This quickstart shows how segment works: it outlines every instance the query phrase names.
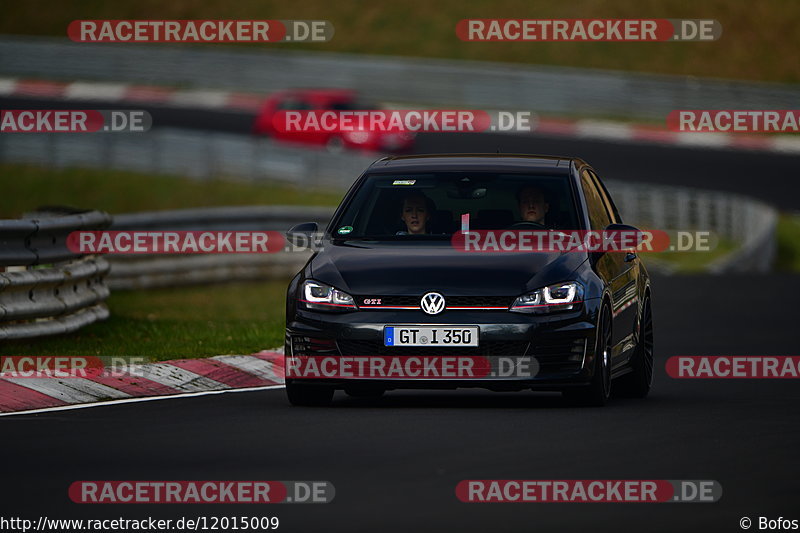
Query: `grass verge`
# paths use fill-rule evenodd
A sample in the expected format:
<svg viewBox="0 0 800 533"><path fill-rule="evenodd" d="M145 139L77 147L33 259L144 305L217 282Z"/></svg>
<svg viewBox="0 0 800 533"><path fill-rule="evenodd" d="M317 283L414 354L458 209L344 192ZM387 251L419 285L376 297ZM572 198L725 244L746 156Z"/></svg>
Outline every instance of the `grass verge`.
<svg viewBox="0 0 800 533"><path fill-rule="evenodd" d="M329 43L289 43L252 45L271 50L302 49L306 50L496 61L610 69L696 76L800 83L800 73L795 60L800 44L800 4L795 0L762 0L755 2L664 0L637 0L552 2L545 0L475 0L467 4L458 0L406 0L402 2L386 0L305 0L302 4L280 0L203 0L175 0L166 3L160 0L119 0L115 2L88 0L80 3L45 0L27 0L23 2L6 2L0 20L0 33L43 35L65 37L68 24L77 19L322 19L332 21L336 33ZM464 42L455 35L457 21L466 18L518 18L541 19L566 18L661 18L718 19L723 28L721 39L711 42ZM216 45L201 45L212 50Z"/></svg>
<svg viewBox="0 0 800 533"><path fill-rule="evenodd" d="M81 169L47 169L32 165L0 164L0 182L4 190L0 198L0 218L18 218L22 213L47 205L65 205L82 208L103 210L113 214L141 211L198 207L252 205L317 205L336 206L343 193L317 189L307 190L285 184L228 180L194 180L182 177L153 175L111 170Z"/></svg>
<svg viewBox="0 0 800 533"><path fill-rule="evenodd" d="M794 215L784 214L779 217L777 228L777 250L776 269L783 271L800 272L800 215Z"/></svg>
<svg viewBox="0 0 800 533"><path fill-rule="evenodd" d="M0 346L0 356L26 355L61 356L77 355L94 356L144 356L154 361L185 358L206 357L223 354L246 354L283 345L285 314L285 296L288 280L240 283L199 287L113 293L108 301L112 316L105 322L96 323L71 334L46 338L3 342Z"/></svg>

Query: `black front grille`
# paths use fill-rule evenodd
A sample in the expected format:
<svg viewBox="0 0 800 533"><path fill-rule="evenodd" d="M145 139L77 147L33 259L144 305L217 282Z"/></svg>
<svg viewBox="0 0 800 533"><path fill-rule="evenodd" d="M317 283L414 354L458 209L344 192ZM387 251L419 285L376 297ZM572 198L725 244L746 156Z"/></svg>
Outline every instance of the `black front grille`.
<svg viewBox="0 0 800 533"><path fill-rule="evenodd" d="M432 356L440 355L449 356L457 355L462 356L520 356L525 355L529 343L525 341L492 341L484 342L478 347L438 347L434 348L428 347L386 346L379 342L356 340L339 340L338 344L341 354L345 356Z"/></svg>
<svg viewBox="0 0 800 533"><path fill-rule="evenodd" d="M462 306L485 307L501 307L508 308L514 301L516 297L474 296L454 296L445 299L448 307L454 306L457 307Z"/></svg>
<svg viewBox="0 0 800 533"><path fill-rule="evenodd" d="M444 295L447 307L501 307L508 308L514 301L516 297L510 296L450 296ZM422 295L416 296L359 296L355 299L358 305L364 305L364 300L371 300L380 299L380 304L371 304L374 305L400 307L419 307Z"/></svg>

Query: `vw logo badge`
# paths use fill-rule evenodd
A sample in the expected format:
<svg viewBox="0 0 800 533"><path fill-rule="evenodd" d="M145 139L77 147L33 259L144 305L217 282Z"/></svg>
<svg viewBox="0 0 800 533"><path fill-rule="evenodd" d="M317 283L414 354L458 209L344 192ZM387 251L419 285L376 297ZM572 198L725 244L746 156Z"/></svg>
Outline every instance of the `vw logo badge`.
<svg viewBox="0 0 800 533"><path fill-rule="evenodd" d="M420 307L426 314L433 315L439 314L441 312L445 309L445 299L441 294L434 292L429 292L423 296L420 303Z"/></svg>

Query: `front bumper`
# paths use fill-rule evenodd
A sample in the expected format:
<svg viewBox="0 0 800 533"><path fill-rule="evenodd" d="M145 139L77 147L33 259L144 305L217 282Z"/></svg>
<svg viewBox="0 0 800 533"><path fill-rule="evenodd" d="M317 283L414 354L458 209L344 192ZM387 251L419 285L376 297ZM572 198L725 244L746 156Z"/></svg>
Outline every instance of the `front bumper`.
<svg viewBox="0 0 800 533"><path fill-rule="evenodd" d="M308 376L302 373L287 373L287 381L347 388L362 385L389 390L405 388L448 389L467 387L477 387L495 390L521 390L531 388L541 390L559 390L588 383L592 377L597 309L599 301L587 300L576 310L543 315L533 315L499 311L482 311L448 310L439 315L431 316L415 310L391 311L364 310L348 313L324 313L298 309L286 326L286 369L305 358L344 358L350 360L362 360L372 358L423 358L427 360L466 357L486 361L491 367L491 371L464 379L452 375L445 380L434 375L416 376L359 375L355 377L336 374ZM478 347L422 347L384 346L383 326L407 324L444 325L477 325L480 331Z"/></svg>

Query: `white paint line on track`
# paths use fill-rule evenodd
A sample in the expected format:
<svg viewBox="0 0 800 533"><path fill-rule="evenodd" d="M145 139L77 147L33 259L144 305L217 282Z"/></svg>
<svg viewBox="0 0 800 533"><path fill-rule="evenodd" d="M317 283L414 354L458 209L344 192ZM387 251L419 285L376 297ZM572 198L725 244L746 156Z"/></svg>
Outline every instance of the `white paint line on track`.
<svg viewBox="0 0 800 533"><path fill-rule="evenodd" d="M198 392L220 390L229 388L227 385L182 368L166 363L152 363L139 366L132 370L132 374L161 384L183 392Z"/></svg>
<svg viewBox="0 0 800 533"><path fill-rule="evenodd" d="M0 417L37 414L97 407L152 401L175 399L189 398L228 393L248 392L277 389L282 389L285 385L270 385L257 387L230 389L200 392L182 393L178 394L135 398L120 399L107 401L79 404L46 408L23 411L0 413Z"/></svg>
<svg viewBox="0 0 800 533"><path fill-rule="evenodd" d="M576 121L577 136L582 137L608 139L615 140L629 140L633 138L634 128L627 124L586 120Z"/></svg>
<svg viewBox="0 0 800 533"><path fill-rule="evenodd" d="M75 82L66 86L65 95L67 99L90 100L92 99L113 101L120 100L124 97L129 86L125 84L107 83L97 83Z"/></svg>
<svg viewBox="0 0 800 533"><path fill-rule="evenodd" d="M672 144L687 146L712 147L730 147L730 139L728 135L724 133L698 132L679 132L676 142Z"/></svg>
<svg viewBox="0 0 800 533"><path fill-rule="evenodd" d="M794 136L789 136L785 137L781 136L773 139L772 142L772 148L777 151L782 152L796 153L800 152L800 137Z"/></svg>
<svg viewBox="0 0 800 533"><path fill-rule="evenodd" d="M10 95L14 93L16 89L16 85L17 83L16 79L10 78L0 78L0 95Z"/></svg>
<svg viewBox="0 0 800 533"><path fill-rule="evenodd" d="M5 378L6 381L31 389L57 399L70 403L94 402L103 399L111 398L115 399L130 398L129 394L105 385L83 378L58 379L54 378Z"/></svg>
<svg viewBox="0 0 800 533"><path fill-rule="evenodd" d="M170 99L170 104L181 106L219 108L225 107L229 97L229 92L219 91L184 90L175 92Z"/></svg>
<svg viewBox="0 0 800 533"><path fill-rule="evenodd" d="M280 382L284 379L275 373L274 366L269 362L253 356L245 355L233 355L229 356L216 356L211 358L239 369L247 373L255 375L263 379Z"/></svg>

